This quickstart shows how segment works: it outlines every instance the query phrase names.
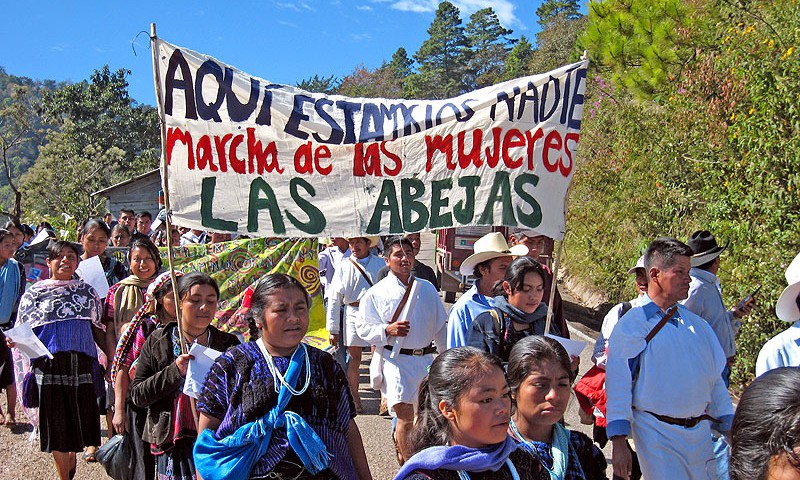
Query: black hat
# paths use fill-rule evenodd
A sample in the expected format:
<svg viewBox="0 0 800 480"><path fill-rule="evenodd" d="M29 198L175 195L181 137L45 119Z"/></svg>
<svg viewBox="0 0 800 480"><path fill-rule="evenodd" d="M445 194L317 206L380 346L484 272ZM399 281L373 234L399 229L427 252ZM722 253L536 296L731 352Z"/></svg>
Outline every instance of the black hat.
<svg viewBox="0 0 800 480"><path fill-rule="evenodd" d="M706 230L701 230L693 233L689 238L687 243L694 253L691 259L691 266L697 266L702 265L711 261L720 255L727 247L727 243L723 246L719 246L713 234Z"/></svg>

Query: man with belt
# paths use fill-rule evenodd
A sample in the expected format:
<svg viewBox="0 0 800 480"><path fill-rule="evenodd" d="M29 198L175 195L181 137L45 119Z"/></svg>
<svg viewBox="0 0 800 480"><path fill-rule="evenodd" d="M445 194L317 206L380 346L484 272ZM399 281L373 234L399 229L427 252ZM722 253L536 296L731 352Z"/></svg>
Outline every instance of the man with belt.
<svg viewBox="0 0 800 480"><path fill-rule="evenodd" d="M378 236L372 237L354 237L347 239L351 255L339 264L329 285L329 292L327 292L326 319L326 327L330 334L330 344L336 346L342 344L346 346L349 357L346 370L349 385L357 412L361 414L362 408L359 393L359 372L363 347L370 345L356 334L356 324L359 320L358 314L361 297L375 282L376 275L384 263L380 258L370 253L370 248L378 244ZM344 322L340 321L340 308L345 305Z"/></svg>
<svg viewBox="0 0 800 480"><path fill-rule="evenodd" d="M360 336L376 347L370 370L374 388L379 388L386 399L390 411L397 419L395 439L401 463L412 455L407 440L414 421L414 407L418 394L419 386L433 360L433 354L446 350L446 314L437 291L430 282L411 276L411 270L415 260L411 241L401 237L392 237L385 243L384 255L391 273L367 291L362 299L360 315L363 319L357 327Z"/></svg>
<svg viewBox="0 0 800 480"><path fill-rule="evenodd" d="M729 431L734 411L731 400L721 375L726 363L725 355L708 323L677 302L688 297L692 250L680 241L670 238L658 238L651 243L645 255L645 266L648 276L648 289L639 306L631 308L619 321L610 336L606 368L607 414L607 433L613 444L612 462L615 475L628 480L631 470L631 455L627 445L627 436L633 436L644 479L674 478L689 479L718 478L711 428L723 433Z"/></svg>

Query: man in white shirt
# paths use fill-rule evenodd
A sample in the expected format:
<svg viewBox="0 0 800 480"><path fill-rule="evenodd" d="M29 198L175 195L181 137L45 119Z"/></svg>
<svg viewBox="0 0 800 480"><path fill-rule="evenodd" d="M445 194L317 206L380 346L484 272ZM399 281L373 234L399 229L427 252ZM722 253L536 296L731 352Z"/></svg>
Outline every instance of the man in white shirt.
<svg viewBox="0 0 800 480"><path fill-rule="evenodd" d="M411 276L411 270L415 260L410 240L400 237L391 237L385 244L384 255L391 273L367 291L362 300L360 313L363 320L357 327L360 336L376 347L370 373L373 380L373 388L380 388L382 395L386 397L389 410L397 419L395 439L401 463L412 456L407 440L414 422L414 405L417 399L419 386L433 360L433 353L446 350L446 314L437 291L430 282Z"/></svg>
<svg viewBox="0 0 800 480"><path fill-rule="evenodd" d="M335 237L331 239L324 239L326 243L331 243L318 255L318 269L324 294L324 303L327 310L328 295L330 291L329 287L333 278L335 272L342 260L348 258L351 254L347 239L340 237ZM347 352L343 342L344 338L339 334L337 344L331 344L335 349L334 356L339 364L346 370L347 366ZM339 331L341 331L341 321L343 320L344 310L343 305L338 316L331 321L340 325Z"/></svg>
<svg viewBox="0 0 800 480"><path fill-rule="evenodd" d="M612 459L614 474L627 480L631 474L632 460L626 437L633 435L643 476L648 479L678 478L685 480L717 478L717 468L711 428L725 434L730 428L734 411L730 397L721 375L726 363L725 355L708 323L677 302L688 296L691 249L680 241L670 238L658 238L651 243L645 255L645 267L648 273L648 292L639 306L633 308L620 319L610 336L606 369L607 413L607 433L613 444Z"/></svg>
<svg viewBox="0 0 800 480"><path fill-rule="evenodd" d="M730 310L726 309L722 299L720 282L717 276L720 266L720 255L728 246L719 246L713 234L706 230L693 232L687 243L693 252L691 259L692 267L690 271L691 281L688 296L682 303L691 311L708 322L712 328L727 358L727 365L723 373L724 380L729 386L730 370L736 351L735 337L741 324L739 319L748 314L753 307L753 303L745 303Z"/></svg>
<svg viewBox="0 0 800 480"><path fill-rule="evenodd" d="M358 336L356 326L360 320L358 314L360 301L365 292L374 284L378 272L384 263L380 258L370 253L370 248L378 244L378 236L372 237L352 237L347 240L352 255L340 263L333 276L327 293L326 327L330 334L330 345L338 345L342 336L342 343L346 346L349 357L346 370L350 389L358 413L363 412L359 392L359 372L363 348L370 345ZM340 309L345 306L344 322L340 322Z"/></svg>
<svg viewBox="0 0 800 480"><path fill-rule="evenodd" d="M786 322L792 322L791 326L768 341L760 351L756 363L756 376L760 376L770 370L781 367L800 367L800 254L798 254L786 270L785 275L788 285L783 291L776 304L775 310L777 317Z"/></svg>

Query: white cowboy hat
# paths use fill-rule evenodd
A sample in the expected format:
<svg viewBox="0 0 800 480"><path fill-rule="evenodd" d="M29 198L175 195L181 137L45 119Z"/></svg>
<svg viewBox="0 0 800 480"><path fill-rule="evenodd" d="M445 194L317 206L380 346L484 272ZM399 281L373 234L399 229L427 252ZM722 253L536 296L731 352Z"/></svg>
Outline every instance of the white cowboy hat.
<svg viewBox="0 0 800 480"><path fill-rule="evenodd" d="M634 267L633 267L628 270L628 274L634 274L636 273L636 269L640 268L645 269L644 259L644 255L641 255L638 259Z"/></svg>
<svg viewBox="0 0 800 480"><path fill-rule="evenodd" d="M348 241L348 243L351 239L360 238L364 238L368 240L370 248L375 247L378 245L380 238L379 236L372 236L360 235L362 236L358 236L346 237Z"/></svg>
<svg viewBox="0 0 800 480"><path fill-rule="evenodd" d="M793 322L800 320L800 309L797 304L796 299L800 293L800 254L798 254L790 264L786 270L785 275L788 285L781 294L776 304L775 310L776 314L782 321Z"/></svg>
<svg viewBox="0 0 800 480"><path fill-rule="evenodd" d="M460 266L460 272L464 275L472 275L476 266L485 261L495 258L506 256L520 256L528 254L528 247L520 244L509 248L508 244L500 231L487 234L475 241L473 248L474 253L465 259Z"/></svg>

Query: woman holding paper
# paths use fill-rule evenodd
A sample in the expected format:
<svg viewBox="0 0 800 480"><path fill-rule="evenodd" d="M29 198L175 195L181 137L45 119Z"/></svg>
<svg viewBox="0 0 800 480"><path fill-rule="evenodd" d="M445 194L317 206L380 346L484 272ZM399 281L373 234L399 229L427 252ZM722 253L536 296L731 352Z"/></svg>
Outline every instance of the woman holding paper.
<svg viewBox="0 0 800 480"><path fill-rule="evenodd" d="M175 322L155 331L149 336L143 345L134 379L130 386L131 399L134 405L148 410L142 439L151 444L151 452L156 456L157 473L159 479L191 479L195 477L195 469L191 451L198 431L195 421L194 405L188 396L182 393L189 362L193 357L187 353L182 353L181 344L185 342L187 347L196 343L222 353L240 342L234 335L222 332L210 325L215 316L219 294L219 289L215 281L207 274L191 273L180 278L178 284L179 305L182 330Z"/></svg>
<svg viewBox="0 0 800 480"><path fill-rule="evenodd" d="M468 345L496 354L504 361L508 361L510 351L516 342L530 335L543 335L546 321L547 305L541 302L544 294L545 273L541 264L526 256L516 258L508 267L503 279L494 286L494 308L478 315L473 321L468 337ZM561 335L557 324L551 323L549 333L559 336Z"/></svg>
<svg viewBox="0 0 800 480"><path fill-rule="evenodd" d="M92 287L81 280L72 278L79 262L79 253L76 246L66 241L53 241L48 248L47 263L50 269L50 278L31 285L20 301L19 320L27 322L54 358L40 357L31 361L31 368L36 377L39 398L40 446L43 452L52 452L59 478L68 480L74 476L76 467L76 452L81 452L85 446L100 445L100 414L96 400L103 387L101 367L98 362L96 344L104 349L102 326L100 319L100 300Z"/></svg>
<svg viewBox="0 0 800 480"><path fill-rule="evenodd" d="M565 480L590 480L607 478L605 474L607 463L603 454L586 434L566 429L560 422L569 404L574 376L569 355L559 342L551 338L540 336L532 336L519 340L511 350L508 367L508 381L514 406L509 432L522 448L532 453L549 473L551 478Z"/></svg>
<svg viewBox="0 0 800 480"><path fill-rule="evenodd" d="M105 254L110 235L110 231L107 225L101 220L91 218L85 222L81 229L79 239L84 251L81 256L81 260L86 260L97 255L101 262L109 288L127 277L127 269L124 264Z"/></svg>
<svg viewBox="0 0 800 480"><path fill-rule="evenodd" d="M251 298L251 331L258 330L260 338L237 347L217 358L209 374L198 402L200 435L195 446L195 460L199 476L206 480L233 478L286 478L371 480L360 432L354 420L356 413L345 373L331 355L302 343L308 329L310 298L300 282L285 274L270 274L258 281Z"/></svg>

